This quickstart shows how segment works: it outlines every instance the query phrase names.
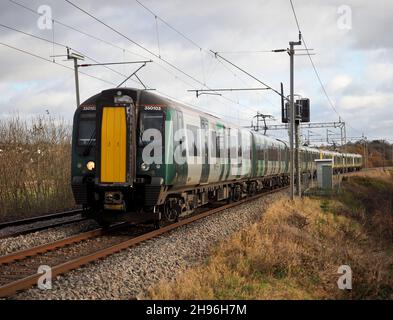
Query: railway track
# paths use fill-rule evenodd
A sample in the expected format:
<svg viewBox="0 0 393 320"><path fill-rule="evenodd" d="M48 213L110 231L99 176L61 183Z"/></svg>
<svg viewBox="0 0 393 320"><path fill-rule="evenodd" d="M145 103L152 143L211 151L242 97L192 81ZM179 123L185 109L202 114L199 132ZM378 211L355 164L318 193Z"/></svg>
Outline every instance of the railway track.
<svg viewBox="0 0 393 320"><path fill-rule="evenodd" d="M284 187L266 192L232 203L204 211L183 219L178 222L168 225L156 230L145 227L141 229L124 224L118 225L108 230L98 229L87 232L54 242L0 257L0 298L8 297L22 290L27 289L37 284L38 279L43 275L37 273L38 267L42 265L47 265L51 266L52 278L87 264L98 260L161 235L185 225L222 211L259 198L266 195L287 189L289 187Z"/></svg>
<svg viewBox="0 0 393 320"><path fill-rule="evenodd" d="M8 233L6 232L0 235L0 239L8 238L40 231L52 228L82 221L87 220L86 218L79 216L83 211L79 209L67 211L36 217L24 219L2 223L0 223L0 230L4 230L8 228L12 228L17 229ZM64 218L71 218L66 220L51 222L51 220L63 219ZM39 222L45 223L38 226L31 225Z"/></svg>
<svg viewBox="0 0 393 320"><path fill-rule="evenodd" d="M80 209L74 209L76 210L71 210L60 212L44 215L30 218L22 219L14 221L0 223L0 229L7 228L5 227L10 227L24 225L36 222L44 221L53 219L57 218L61 218L77 214L82 212L82 210Z"/></svg>

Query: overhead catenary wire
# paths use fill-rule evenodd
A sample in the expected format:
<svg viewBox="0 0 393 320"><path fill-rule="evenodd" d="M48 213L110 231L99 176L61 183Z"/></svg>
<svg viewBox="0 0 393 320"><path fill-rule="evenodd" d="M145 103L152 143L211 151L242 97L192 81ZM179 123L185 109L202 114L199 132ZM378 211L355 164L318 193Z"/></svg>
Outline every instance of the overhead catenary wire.
<svg viewBox="0 0 393 320"><path fill-rule="evenodd" d="M77 53L82 55L88 59L98 64L101 63L101 62L80 51L70 47L62 43L61 43L54 41L52 42L51 40L32 34L15 28L10 26L5 25L1 23L0 22L0 27L2 27L24 35L49 43L53 43L53 44L61 47L67 49L67 48L71 49ZM103 67L119 75L120 76L125 77L127 76L110 67L106 65L102 65L102 67Z"/></svg>
<svg viewBox="0 0 393 320"><path fill-rule="evenodd" d="M118 49L122 51L123 57L124 61L124 51L134 55L147 59L146 56L133 52L125 48L111 42L89 33L67 24L57 19L52 19L56 24L69 29L73 31L77 32L85 36L100 42ZM155 61L157 66L173 76L176 79L181 81L187 85L187 86L194 87L186 81L156 61ZM25 5L14 0L9 0L9 2L22 8L26 10L35 15L41 16L37 11ZM170 28L178 33L184 37L188 38L188 41L194 42L194 46L196 43L192 39L186 36L178 30L170 26ZM48 41L48 39L43 38L18 30L17 31L36 38L41 40ZM105 68L114 72L120 76L125 77L127 76L107 66L104 66ZM240 103L224 97L226 99L237 105L246 107L249 110L253 109ZM72 49L76 52L80 53L84 55L89 59L95 62L100 63L97 60L84 54L78 50ZM160 17L156 17L161 21L168 25L166 21ZM229 71L230 71L221 61L217 61ZM59 45L65 46L64 44L60 44L52 40L51 43L54 42ZM232 118L225 113L224 115L229 118ZM99 79L98 78L87 74L86 75ZM203 108L195 106L193 107L202 109ZM248 121L245 119L241 119L241 121ZM186 103L178 99L177 100L183 103ZM232 73L236 78L236 74L232 72ZM112 83L104 80L107 83L113 84ZM202 48L198 45L195 45L199 48ZM130 79L133 81L137 83L134 79ZM206 80L205 78L203 82L205 84ZM161 94L166 95L162 91ZM59 64L64 67L66 66ZM170 97L175 100L177 99ZM85 74L84 72L81 74ZM66 68L70 69L69 67Z"/></svg>
<svg viewBox="0 0 393 320"><path fill-rule="evenodd" d="M138 4L147 11L155 18L156 24L156 32L158 36L158 20L160 21L170 29L179 35L190 43L198 49L200 53L201 57L201 67L202 73L203 85L206 85L205 73L204 68L204 64L203 51L207 51L206 50L202 48L202 47L189 37L187 36L169 23L155 12L148 7L140 1L139 0L135 0L137 4Z"/></svg>
<svg viewBox="0 0 393 320"><path fill-rule="evenodd" d="M53 63L59 66L66 68L70 70L74 70L73 68L53 61L44 57L13 46L5 43L0 43L2 45L9 48L34 57L47 62ZM52 41L48 39L34 35L18 29L5 25L0 23L1 28L2 27L22 34L48 43L52 43ZM158 90L155 90L160 94L180 103L187 104L191 105L192 107L200 109L205 112L212 113L211 111L191 104L183 101ZM79 70L79 73L103 82L107 83L111 85L116 85L115 83L106 80L86 73ZM102 66L112 71L123 77L127 77L127 75L121 73L116 70L106 66ZM62 47L67 49L66 45L58 42L54 42L54 44ZM93 62L100 63L100 62L93 58L85 55L86 58L93 61ZM85 54L75 49L71 49L80 54L84 55ZM133 79L129 79L134 82L139 84L139 82ZM234 118L227 115L225 116L229 118ZM216 112L214 116L219 116ZM151 87L147 86L148 89L152 89ZM245 119L241 119L242 121L246 121Z"/></svg>
<svg viewBox="0 0 393 320"><path fill-rule="evenodd" d="M249 54L266 53L273 53L276 51L272 50L245 50L243 51L217 51L217 53L224 54Z"/></svg>
<svg viewBox="0 0 393 320"><path fill-rule="evenodd" d="M111 30L115 33L132 43L139 48L143 50L157 58L162 61L169 66L197 83L208 89L213 89L202 82L202 81L191 75L175 65L166 59L158 55L152 51L136 41L132 39L123 33L111 26L107 23L98 18L94 15L69 0L63 0L68 3L75 8ZM222 98L233 103L238 105L241 104L223 95L221 95Z"/></svg>
<svg viewBox="0 0 393 320"><path fill-rule="evenodd" d="M30 52L28 52L22 49L14 47L10 45L4 43L0 43L0 44L5 46L23 53L28 54L39 59L61 66L70 70L73 70L73 68L69 67L46 58ZM31 34L3 24L0 24L0 26L8 29L31 37L37 39L50 43L52 42L48 39L47 39ZM167 97L175 101L185 104L188 104L183 101L158 90L155 90L162 95ZM115 86L115 83L93 76L80 71L78 72L87 76L107 83ZM127 77L127 75L121 73L111 68L107 67L110 70L114 72L123 77ZM210 112L212 111L192 105L194 108L198 108L206 112L212 113ZM61 43L55 42L55 44L62 47L67 48L67 46ZM85 57L97 63L101 63L93 58L88 56ZM76 52L85 55L81 52L74 49L72 49ZM134 83L140 83L135 80L131 79ZM152 89L151 87L147 86L148 89ZM229 118L233 118L234 117L226 116ZM246 121L245 119L241 119L242 121Z"/></svg>
<svg viewBox="0 0 393 320"><path fill-rule="evenodd" d="M41 60L57 65L70 70L74 70L73 68L59 63L46 58L41 56L13 46L2 42L0 42L0 45L4 46L9 48L34 57ZM99 77L94 76L84 72L79 72L82 74L91 78L107 83L113 85L115 85L115 83L108 81Z"/></svg>
<svg viewBox="0 0 393 320"><path fill-rule="evenodd" d="M87 15L93 19L106 27L112 31L130 42L139 48L164 62L179 72L193 80L201 85L204 85L201 81L197 79L193 76L184 71L172 63L165 59L161 57L157 54L152 51L129 37L123 33L114 28L107 23L98 18L94 15L69 0L63 0L78 10Z"/></svg>
<svg viewBox="0 0 393 320"><path fill-rule="evenodd" d="M301 30L298 19L296 13L292 0L290 0L290 3L294 16L298 31L301 32Z"/></svg>
<svg viewBox="0 0 393 320"><path fill-rule="evenodd" d="M180 31L171 25L164 19L158 15L145 5L141 2L139 0L135 0L137 3L149 12L163 23L169 28L181 36L199 49L202 50L203 50L203 48L190 38Z"/></svg>
<svg viewBox="0 0 393 320"><path fill-rule="evenodd" d="M100 42L117 49L128 52L129 53L145 59L149 59L149 58L143 55L134 52L129 50L129 49L121 47L117 45L112 42L105 40L96 36L64 23L57 19L53 19L56 23L66 28L81 34L85 36ZM155 61L157 66L164 70L164 71L168 73L176 79L192 87L192 85L191 85L168 69ZM40 15L40 14L31 8L14 0L8 0L9 2L22 8L26 10L35 15L41 16Z"/></svg>
<svg viewBox="0 0 393 320"><path fill-rule="evenodd" d="M14 50L31 56L41 60L44 61L51 63L73 71L74 69L71 67L64 65L41 56L27 51L13 46L2 42L0 42L0 45L7 47ZM112 85L116 85L115 83L106 80L86 73L81 71L79 71L79 73L91 78L107 83ZM185 104L187 103L177 98L171 96L165 93L158 90L155 90L158 92L162 95L167 97L175 101L177 101L181 103ZM202 109L203 111L214 115L216 113L213 113L209 110L195 106L189 103L186 104L193 106L191 107ZM240 119L243 121L248 121L245 119ZM233 117L227 116L229 117L227 118L235 118Z"/></svg>
<svg viewBox="0 0 393 320"><path fill-rule="evenodd" d="M216 56L209 50L204 48L195 41L173 26L163 18L161 17L155 12L140 1L138 0L134 0L152 15L157 19L158 19L162 22L169 28L178 34L193 45L194 46L202 53L204 51L208 53L208 54L212 54L212 58ZM236 74L223 63L219 60L217 60L219 63L221 65L237 79L241 81L245 84L247 84L242 80L244 79L239 78ZM203 60L203 56L202 59L202 68L204 71ZM206 81L204 78L204 85L206 85ZM254 111L257 112L256 108Z"/></svg>
<svg viewBox="0 0 393 320"><path fill-rule="evenodd" d="M116 44L89 33L67 24L57 19L53 19L57 24L97 41L117 49L121 50L124 58L124 53L125 51L131 54L146 59L150 59L145 56L134 52L126 48L119 46ZM154 61L157 66L175 78L175 79L180 81L190 87L195 87L182 78L158 62L159 61ZM29 12L34 15L41 16L38 12L31 8L25 5L14 0L7 0L11 3ZM237 105L241 106L248 107L234 101L223 96L223 98ZM105 66L108 69L120 75L122 74L115 70ZM89 58L93 61L98 61L93 59ZM130 79L133 81L135 79ZM176 32L180 33L179 31Z"/></svg>
<svg viewBox="0 0 393 320"><path fill-rule="evenodd" d="M248 72L242 68L238 66L224 57L220 55L216 52L212 51L216 56L225 61L237 69L248 75L248 76L252 78L256 81L263 85L267 88L278 94L280 96L282 96L282 94L277 90L272 87L259 79L255 76ZM282 97L287 100L289 100L285 97Z"/></svg>
<svg viewBox="0 0 393 320"><path fill-rule="evenodd" d="M122 50L123 54L123 58L124 56L124 52L127 52L145 59L149 59L149 58L143 55L138 54L127 49L119 46L111 42L110 42L74 27L64 23L56 19L53 19L56 23L64 27L79 33L85 36L95 40L103 43L109 46L111 46L120 50ZM189 84L185 81L186 80L180 78L175 74L169 70L167 68L156 62L157 67L158 66L165 71L170 74L176 79L180 80L181 81L189 86L193 86ZM21 4L14 0L7 0L10 2L28 11L33 14L40 16L36 11L30 8L25 5ZM38 39L43 39L34 35L28 34L22 31L19 31L26 34L37 38ZM86 55L84 56L88 58ZM94 61L96 60L90 59Z"/></svg>
<svg viewBox="0 0 393 320"><path fill-rule="evenodd" d="M210 54L214 57L217 57L214 53L212 54L212 50L205 49L200 45L182 32L173 26L163 18L161 17L154 11L139 0L135 0L138 4L146 10L157 19L158 19L162 22L168 27L189 42L194 46L199 49L201 53L204 51ZM226 66L223 62L218 59L216 59L219 63L225 69L229 72L238 80L242 82L247 85L247 84L242 78L238 77L236 73ZM274 106L272 102L268 99L264 97L272 106ZM204 81L203 81L206 86L206 84L205 75L203 75ZM203 61L203 56L202 59L202 67L204 70ZM255 108L253 111L258 112Z"/></svg>
<svg viewBox="0 0 393 320"><path fill-rule="evenodd" d="M92 39L103 43L107 45L118 49L129 53L140 57L146 59L150 59L143 55L136 53L125 48L119 46L109 41L103 39L96 36L64 23L57 19L53 19L56 23L68 29L72 30ZM168 69L155 61L157 66L164 70L164 71L168 73L176 79L182 82L191 87L193 86L188 83L183 79L178 76ZM26 10L35 15L41 16L40 14L31 8L14 0L8 0L9 2L22 8ZM34 36L38 39L41 37Z"/></svg>
<svg viewBox="0 0 393 320"><path fill-rule="evenodd" d="M74 31L99 42L101 42L109 46L116 48L120 50L124 50L133 55L137 56L141 58L148 59L147 57L129 50L121 47L109 41L103 39L91 34L74 27L67 24L57 19L52 18L54 19L52 20L57 24ZM36 11L29 7L14 0L7 0L13 4L18 6L26 10L35 15L40 16L40 14Z"/></svg>

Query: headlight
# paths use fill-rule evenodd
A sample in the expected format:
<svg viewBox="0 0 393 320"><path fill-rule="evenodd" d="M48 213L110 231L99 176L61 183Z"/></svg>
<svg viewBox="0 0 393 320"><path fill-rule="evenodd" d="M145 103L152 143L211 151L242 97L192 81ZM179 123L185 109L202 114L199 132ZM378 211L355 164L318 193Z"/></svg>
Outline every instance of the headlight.
<svg viewBox="0 0 393 320"><path fill-rule="evenodd" d="M87 161L86 168L90 171L92 171L95 167L95 162L93 161L89 161L88 163Z"/></svg>
<svg viewBox="0 0 393 320"><path fill-rule="evenodd" d="M142 163L141 166L141 170L144 171L148 171L150 169L150 165L146 163Z"/></svg>

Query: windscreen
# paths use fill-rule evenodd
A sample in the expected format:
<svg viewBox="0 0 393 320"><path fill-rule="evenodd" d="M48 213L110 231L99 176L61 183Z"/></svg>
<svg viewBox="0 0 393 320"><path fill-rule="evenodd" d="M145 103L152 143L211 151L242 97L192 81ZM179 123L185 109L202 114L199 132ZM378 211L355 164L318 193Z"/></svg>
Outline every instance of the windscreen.
<svg viewBox="0 0 393 320"><path fill-rule="evenodd" d="M142 138L144 131L150 129L155 129L162 133L164 124L164 117L162 112L141 112L140 116L139 127L139 144L140 146L144 146L148 141L143 141Z"/></svg>
<svg viewBox="0 0 393 320"><path fill-rule="evenodd" d="M79 124L78 139L78 145L83 146L91 145L95 145L96 137L95 133L96 127L96 117L94 112L87 112L89 113L84 112L86 113L81 113L80 118Z"/></svg>

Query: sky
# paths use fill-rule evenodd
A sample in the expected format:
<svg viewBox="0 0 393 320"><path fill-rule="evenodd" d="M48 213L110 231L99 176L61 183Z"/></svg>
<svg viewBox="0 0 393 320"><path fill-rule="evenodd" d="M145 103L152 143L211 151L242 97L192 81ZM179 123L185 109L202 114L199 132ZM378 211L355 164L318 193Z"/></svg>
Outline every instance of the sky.
<svg viewBox="0 0 393 320"><path fill-rule="evenodd" d="M156 93L209 112L235 124L248 126L256 112L273 115L275 119L271 124L280 124L281 106L280 97L271 90L225 92L220 95L203 95L198 98L191 90L207 88L262 88L261 84L221 59L217 59L211 51L216 52L278 91L283 81L285 94L289 94L289 57L287 53L271 53L272 49L287 49L289 41L298 40L298 28L289 0L111 0L71 0L78 6L125 36L125 38L63 0L0 0L0 120L17 114L25 118L48 114L71 121L76 107L74 74L71 61L66 61L66 46L86 55L85 62L115 62L153 60L137 73L147 87L154 89ZM319 82L308 56L300 49L295 57L295 93L311 100L311 122L346 121L348 138L365 135L368 139L393 139L391 105L393 94L393 0L293 0L299 25L308 48L313 49L311 57L323 86ZM111 69L97 66L79 69L95 78L80 74L81 102L102 90L117 86L141 64L111 65ZM326 130L312 129L311 135L318 139L326 139ZM143 88L134 77L125 83L129 87ZM286 131L270 131L269 134L286 139ZM16 29L49 41L44 41L8 28ZM9 46L26 51L37 56L32 56L14 49Z"/></svg>

